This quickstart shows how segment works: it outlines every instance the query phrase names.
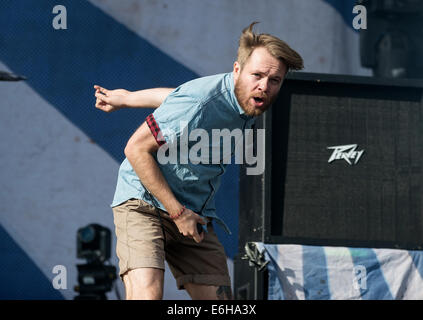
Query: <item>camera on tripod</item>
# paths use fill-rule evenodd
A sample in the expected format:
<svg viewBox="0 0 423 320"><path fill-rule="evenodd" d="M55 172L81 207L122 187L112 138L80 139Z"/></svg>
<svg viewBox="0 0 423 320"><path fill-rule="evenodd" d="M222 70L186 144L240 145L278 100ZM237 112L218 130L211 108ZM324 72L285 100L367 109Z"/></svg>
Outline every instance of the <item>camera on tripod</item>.
<svg viewBox="0 0 423 320"><path fill-rule="evenodd" d="M116 278L116 267L103 264L110 259L111 241L111 230L98 224L91 224L78 230L77 235L77 258L86 259L86 264L77 265L78 273L78 285L73 289L80 294L73 299L78 300L106 300L106 293L112 289L113 283Z"/></svg>

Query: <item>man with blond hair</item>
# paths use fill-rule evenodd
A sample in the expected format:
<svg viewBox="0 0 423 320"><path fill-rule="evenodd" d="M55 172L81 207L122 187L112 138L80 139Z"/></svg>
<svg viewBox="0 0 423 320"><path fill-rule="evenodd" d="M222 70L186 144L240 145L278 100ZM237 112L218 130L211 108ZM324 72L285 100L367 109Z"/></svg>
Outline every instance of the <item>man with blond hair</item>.
<svg viewBox="0 0 423 320"><path fill-rule="evenodd" d="M213 229L212 220L216 221L225 231L230 232L224 221L216 213L214 198L226 166L224 162L196 162L181 158L175 163L159 161L159 148L193 149L194 141L181 139L185 133L200 129L206 135L217 129L242 130L251 128L255 118L267 110L275 100L288 71L303 69L302 57L283 41L272 35L253 33L254 23L244 29L240 38L237 59L231 72L192 80L175 89L160 88L131 92L121 89L111 91L95 85L97 99L96 107L108 113L123 107L153 107L157 108L133 134L125 147L126 158L120 166L116 190L112 205L117 239L116 251L119 259L120 275L125 285L126 299L163 299L165 258L176 280L179 289L186 289L192 299L232 299L232 293L225 252ZM203 158L211 157L213 152L220 148L212 143Z"/></svg>

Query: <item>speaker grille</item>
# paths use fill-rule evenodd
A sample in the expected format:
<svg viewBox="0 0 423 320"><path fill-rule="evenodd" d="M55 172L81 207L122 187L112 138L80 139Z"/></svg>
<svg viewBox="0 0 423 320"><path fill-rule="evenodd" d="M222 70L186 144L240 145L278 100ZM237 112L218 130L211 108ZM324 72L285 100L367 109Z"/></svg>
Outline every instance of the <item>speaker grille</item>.
<svg viewBox="0 0 423 320"><path fill-rule="evenodd" d="M288 94L273 107L272 154L272 235L319 239L382 241L409 243L423 243L423 218L421 200L422 171L421 166L423 138L422 103L418 100L409 101L404 94L387 93L385 88L376 92L362 91L363 98L352 87L337 95L329 95L331 89L305 94L294 93ZM327 147L345 146L343 153ZM278 131L276 124L281 121L286 128ZM333 154L337 154L339 159L328 162ZM361 151L360 159L355 163Z"/></svg>

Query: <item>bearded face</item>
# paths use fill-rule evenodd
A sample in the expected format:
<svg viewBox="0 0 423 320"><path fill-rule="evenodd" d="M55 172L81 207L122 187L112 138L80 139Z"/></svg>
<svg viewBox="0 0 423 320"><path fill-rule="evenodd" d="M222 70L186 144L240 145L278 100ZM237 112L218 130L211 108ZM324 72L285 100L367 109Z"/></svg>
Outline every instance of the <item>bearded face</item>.
<svg viewBox="0 0 423 320"><path fill-rule="evenodd" d="M265 112L272 104L276 99L286 73L286 67L284 63L274 57L264 48L256 48L252 53L242 69L237 61L234 63L234 71L235 94L241 107L248 116L258 116Z"/></svg>
<svg viewBox="0 0 423 320"><path fill-rule="evenodd" d="M248 87L246 82L241 76L240 78L235 86L235 94L239 103L241 107L247 115L252 116L258 116L268 110L274 101L277 97L277 93L271 97L265 92L257 91L251 92L246 88Z"/></svg>

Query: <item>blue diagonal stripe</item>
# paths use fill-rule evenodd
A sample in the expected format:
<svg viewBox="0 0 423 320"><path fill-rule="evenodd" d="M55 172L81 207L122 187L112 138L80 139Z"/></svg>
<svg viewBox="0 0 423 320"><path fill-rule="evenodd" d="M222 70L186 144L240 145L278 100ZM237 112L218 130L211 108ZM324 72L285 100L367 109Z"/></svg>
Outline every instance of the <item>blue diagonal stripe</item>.
<svg viewBox="0 0 423 320"><path fill-rule="evenodd" d="M412 260L414 265L418 272L421 278L423 279L423 253L422 251L410 250L408 252Z"/></svg>
<svg viewBox="0 0 423 320"><path fill-rule="evenodd" d="M59 290L54 289L52 284L49 280L31 259L15 242L0 224L0 254L1 258L0 269L0 300L39 300L43 299L54 300L60 300L64 299Z"/></svg>
<svg viewBox="0 0 423 320"><path fill-rule="evenodd" d="M324 247L310 246L302 246L303 252L303 270L304 288L305 300L326 300L331 298L328 280L327 265L325 254Z"/></svg>

